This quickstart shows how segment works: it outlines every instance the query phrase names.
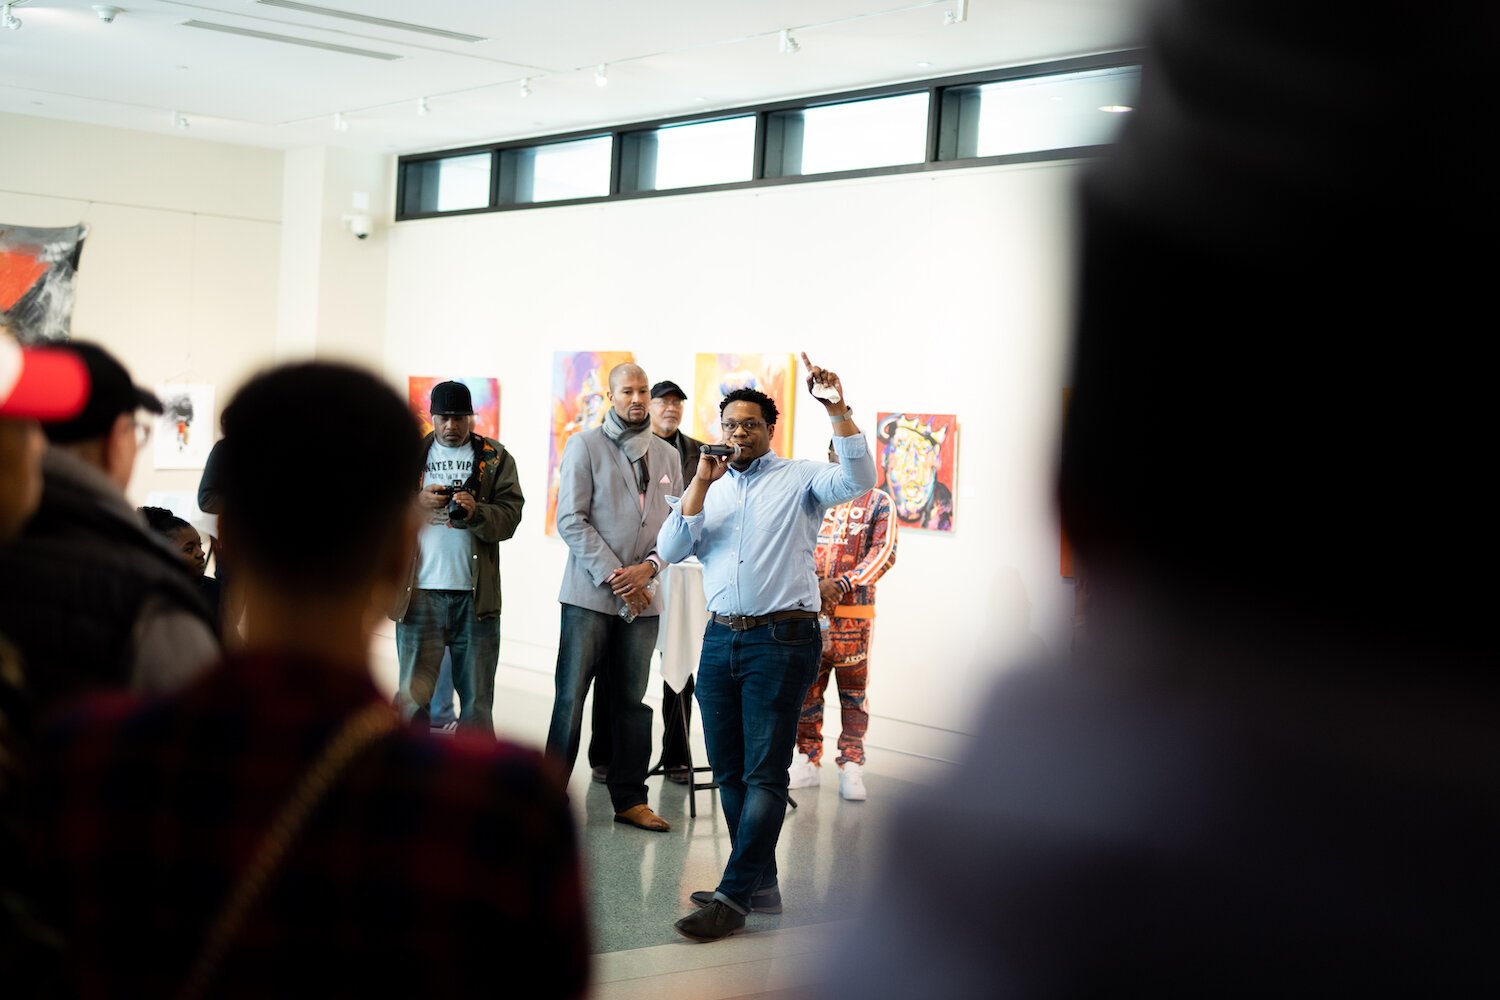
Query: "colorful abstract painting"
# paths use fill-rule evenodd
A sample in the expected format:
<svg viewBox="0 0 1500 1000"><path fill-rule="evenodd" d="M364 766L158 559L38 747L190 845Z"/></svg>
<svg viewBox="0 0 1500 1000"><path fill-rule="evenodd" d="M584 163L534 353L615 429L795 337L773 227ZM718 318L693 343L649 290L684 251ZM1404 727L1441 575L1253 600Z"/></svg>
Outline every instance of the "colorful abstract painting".
<svg viewBox="0 0 1500 1000"><path fill-rule="evenodd" d="M878 413L876 428L878 487L892 496L901 528L949 532L954 531L958 429L956 415L902 413Z"/></svg>
<svg viewBox="0 0 1500 1000"><path fill-rule="evenodd" d="M790 443L793 439L794 414L797 395L802 386L793 354L700 354L695 355L695 397L692 402L694 418L694 436L706 441L715 442L721 440L719 404L725 394L736 389L753 388L770 396L777 405L779 416L771 442L772 451L783 457L790 457Z"/></svg>
<svg viewBox="0 0 1500 1000"><path fill-rule="evenodd" d="M601 425L610 406L607 396L609 371L617 365L634 361L633 353L628 351L600 351L596 352L558 352L554 354L552 389L547 506L544 527L547 534L556 534L555 520L558 490L557 480L564 447L572 434Z"/></svg>
<svg viewBox="0 0 1500 1000"><path fill-rule="evenodd" d="M0 224L0 327L6 328L23 344L66 340L69 335L73 305L75 279L87 227L83 225L61 228L33 228Z"/></svg>
<svg viewBox="0 0 1500 1000"><path fill-rule="evenodd" d="M500 432L500 386L497 378L453 376L408 376L408 396L410 409L418 419L423 435L432 431L433 425L429 411L432 388L436 385L446 381L460 382L469 388L475 412L474 432L482 436L498 440Z"/></svg>
<svg viewBox="0 0 1500 1000"><path fill-rule="evenodd" d="M152 436L154 468L159 470L172 469L203 469L214 438L215 390L212 384L166 383L155 386L156 395L163 404L164 412L159 416Z"/></svg>

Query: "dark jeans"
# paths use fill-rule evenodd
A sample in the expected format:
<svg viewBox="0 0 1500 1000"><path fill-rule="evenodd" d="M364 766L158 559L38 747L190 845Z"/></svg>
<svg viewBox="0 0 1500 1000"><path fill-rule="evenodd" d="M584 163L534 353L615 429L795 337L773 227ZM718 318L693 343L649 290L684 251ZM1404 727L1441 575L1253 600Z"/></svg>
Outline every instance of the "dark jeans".
<svg viewBox="0 0 1500 1000"><path fill-rule="evenodd" d="M664 725L659 763L666 769L685 767L689 760L686 731L691 722L694 679L689 675L679 698L685 717L678 714L679 694L663 680L662 693ZM590 739L587 756L590 767L607 766L610 762L611 731L608 692L596 683L594 688Z"/></svg>
<svg viewBox="0 0 1500 1000"><path fill-rule="evenodd" d="M571 773L580 748L584 701L591 682L597 677L609 700L611 719L610 770L607 784L617 813L648 800L645 778L649 768L652 710L643 703L659 621L657 617L639 617L629 624L615 614L597 612L564 603L561 608L561 631L555 681L555 701L545 750L563 762L566 773Z"/></svg>
<svg viewBox="0 0 1500 1000"><path fill-rule="evenodd" d="M427 715L434 693L445 649L451 653L453 681L462 707L458 725L494 735L493 712L494 682L498 662L500 617L496 616L482 620L474 618L472 591L443 591L414 589L406 615L396 626L399 667L398 703L404 719Z"/></svg>
<svg viewBox="0 0 1500 1000"><path fill-rule="evenodd" d="M731 840L731 853L717 891L743 911L748 909L750 896L757 888L777 886L775 851L787 806L790 767L802 703L818 669L822 641L817 621L810 618L778 622L739 632L712 621L707 625L697 680L697 697L702 713L706 744Z"/></svg>

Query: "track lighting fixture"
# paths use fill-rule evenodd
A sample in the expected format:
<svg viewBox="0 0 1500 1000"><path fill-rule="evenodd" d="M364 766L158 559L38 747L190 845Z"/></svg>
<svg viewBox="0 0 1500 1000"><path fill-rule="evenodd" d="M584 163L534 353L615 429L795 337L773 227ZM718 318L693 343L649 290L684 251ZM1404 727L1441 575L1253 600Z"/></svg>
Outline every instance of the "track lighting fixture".
<svg viewBox="0 0 1500 1000"><path fill-rule="evenodd" d="M417 102L416 112L419 117L427 117L430 113L430 106L427 97L420 97Z"/></svg>
<svg viewBox="0 0 1500 1000"><path fill-rule="evenodd" d="M3 19L0 19L0 25L9 30L15 31L20 29L23 23L12 11L12 4L8 3L3 5Z"/></svg>
<svg viewBox="0 0 1500 1000"><path fill-rule="evenodd" d="M787 28L780 31L779 42L779 51L783 54L795 54L800 51L800 43L793 37L791 28Z"/></svg>
<svg viewBox="0 0 1500 1000"><path fill-rule="evenodd" d="M519 96L523 99L527 98L532 94L529 78L524 78L520 81Z"/></svg>
<svg viewBox="0 0 1500 1000"><path fill-rule="evenodd" d="M333 128L337 131L344 132L349 130L350 126L344 114L340 111L335 113L333 117Z"/></svg>
<svg viewBox="0 0 1500 1000"><path fill-rule="evenodd" d="M969 0L956 0L954 8L945 12L944 19L945 25L953 25L965 22L968 18L968 14Z"/></svg>
<svg viewBox="0 0 1500 1000"><path fill-rule="evenodd" d="M597 86L602 88L607 86L609 82L607 75L607 65L603 63L599 64L594 73L594 81Z"/></svg>
<svg viewBox="0 0 1500 1000"><path fill-rule="evenodd" d="M190 126L188 119L181 113L177 111L172 111L172 124L175 129L186 131Z"/></svg>

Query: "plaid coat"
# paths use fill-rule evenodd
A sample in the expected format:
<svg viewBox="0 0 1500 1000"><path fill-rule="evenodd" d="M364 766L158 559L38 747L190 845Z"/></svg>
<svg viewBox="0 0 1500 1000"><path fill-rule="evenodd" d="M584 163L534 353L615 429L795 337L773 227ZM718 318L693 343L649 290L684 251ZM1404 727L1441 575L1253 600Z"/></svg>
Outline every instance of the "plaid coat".
<svg viewBox="0 0 1500 1000"><path fill-rule="evenodd" d="M546 970L529 995L572 998L586 991L588 946L574 829L560 780L536 752L461 736L450 740L401 729L368 746L333 783L236 939L209 992L214 996L492 994L508 967ZM71 939L70 972L83 996L171 996L180 988L204 935L268 823L308 765L347 717L382 699L363 668L258 656L232 659L174 697L146 702L120 696L88 702L46 736L32 850L57 920Z"/></svg>

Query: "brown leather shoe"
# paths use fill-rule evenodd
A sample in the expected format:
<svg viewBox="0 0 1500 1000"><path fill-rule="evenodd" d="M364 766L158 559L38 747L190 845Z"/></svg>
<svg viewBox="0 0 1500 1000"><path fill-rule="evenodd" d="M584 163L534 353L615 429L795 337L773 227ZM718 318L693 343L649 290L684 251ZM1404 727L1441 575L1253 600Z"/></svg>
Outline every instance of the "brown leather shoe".
<svg viewBox="0 0 1500 1000"><path fill-rule="evenodd" d="M653 812L647 803L640 803L622 812L616 814L614 818L615 822L629 825L652 832L665 832L671 829L669 823Z"/></svg>

